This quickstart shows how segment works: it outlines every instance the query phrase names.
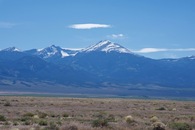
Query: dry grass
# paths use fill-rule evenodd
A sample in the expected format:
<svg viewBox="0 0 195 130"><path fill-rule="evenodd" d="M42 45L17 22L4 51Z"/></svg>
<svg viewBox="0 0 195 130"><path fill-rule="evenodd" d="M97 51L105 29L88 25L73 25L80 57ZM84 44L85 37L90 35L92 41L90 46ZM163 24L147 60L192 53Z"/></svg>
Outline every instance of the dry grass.
<svg viewBox="0 0 195 130"><path fill-rule="evenodd" d="M152 130L155 120L161 122L166 125L166 130L171 130L172 123L178 122L187 123L194 130L195 128L195 102L185 101L176 101L154 100L118 99L114 99L109 98L105 99L79 98L71 98L37 97L20 97L0 96L0 115L5 117L6 121L0 121L0 129L3 130L63 130ZM97 127L93 127L93 120L106 120L109 125ZM124 118L129 115L131 115L134 121L131 123L127 123ZM152 120L153 116L157 119Z"/></svg>

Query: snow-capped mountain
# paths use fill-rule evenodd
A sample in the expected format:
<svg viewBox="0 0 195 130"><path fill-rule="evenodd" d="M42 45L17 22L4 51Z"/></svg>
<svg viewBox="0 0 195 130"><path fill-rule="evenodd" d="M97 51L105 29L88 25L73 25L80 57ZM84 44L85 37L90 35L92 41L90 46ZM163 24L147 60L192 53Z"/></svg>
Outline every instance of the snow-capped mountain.
<svg viewBox="0 0 195 130"><path fill-rule="evenodd" d="M41 49L33 49L25 51L20 51L16 48L8 48L0 51L0 91L2 86L7 90L11 86L15 89L15 81L21 80L27 82L31 81L34 86L39 86L33 83L35 82L44 83L44 84L53 82L54 86L53 90L57 90L57 86L54 84L61 84L62 86L79 86L80 90L82 87L86 93L90 88L105 88L110 90L105 91L105 89L100 92L108 93L112 88L113 92L117 88L117 95L119 90L122 93L128 93L135 90L137 92L143 93L143 88L155 91L159 94L164 91L165 95L170 90L178 89L181 94L179 90L190 89L190 93L195 92L195 79L194 81L195 73L195 56L186 57L177 59L168 59L156 60L152 59L132 53L131 51L116 43L106 40L105 40L84 49L75 49L63 48L54 45ZM25 89L29 90L29 85ZM25 86L25 84L21 84L19 85ZM39 88L43 87L40 84ZM9 85L8 83L5 79L9 81ZM59 91L63 90L63 87Z"/></svg>
<svg viewBox="0 0 195 130"><path fill-rule="evenodd" d="M112 42L108 40L103 40L105 41L101 41L98 43L86 48L87 49L83 49L82 52L87 52L100 51L108 53L108 52L112 52L127 53L131 53L131 51L116 43Z"/></svg>
<svg viewBox="0 0 195 130"><path fill-rule="evenodd" d="M38 56L39 57L44 59L55 58L64 58L69 56L73 56L77 54L76 53L80 50L72 49L73 50L69 49L65 48L65 49L58 46L52 45L52 46L41 49L34 49L25 51L26 53Z"/></svg>
<svg viewBox="0 0 195 130"><path fill-rule="evenodd" d="M20 50L18 48L14 47L10 47L2 50L1 51L14 52L20 52Z"/></svg>
<svg viewBox="0 0 195 130"><path fill-rule="evenodd" d="M5 49L4 49L0 51L0 59L1 61L16 60L26 55L27 54L25 54L17 48L15 47L10 47Z"/></svg>
<svg viewBox="0 0 195 130"><path fill-rule="evenodd" d="M191 60L195 60L195 55L190 56L186 57L187 58Z"/></svg>
<svg viewBox="0 0 195 130"><path fill-rule="evenodd" d="M56 56L62 56L62 52L61 54L62 49L60 47L53 45L52 46L42 49L38 49L37 51L37 55L41 56L43 58L47 58L51 57L55 55Z"/></svg>

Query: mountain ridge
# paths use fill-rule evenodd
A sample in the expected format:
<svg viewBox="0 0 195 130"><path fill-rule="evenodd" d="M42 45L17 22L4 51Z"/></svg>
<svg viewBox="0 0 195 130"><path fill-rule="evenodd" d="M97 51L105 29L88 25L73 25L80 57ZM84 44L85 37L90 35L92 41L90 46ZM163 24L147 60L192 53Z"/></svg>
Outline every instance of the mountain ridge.
<svg viewBox="0 0 195 130"><path fill-rule="evenodd" d="M66 48L55 45L54 44L50 46L40 49L35 49L21 50L16 47L10 47L0 50L0 52L6 52L11 51L20 52L24 52L33 55L41 55L39 54L34 54L36 53L40 53L40 52L44 53L44 52L48 53L48 50L52 52L53 53L48 54L45 58L49 58L51 54L52 55L55 55L55 53L60 53L62 59L63 58L69 56L75 56L78 52L82 52L99 51L108 52L115 51L121 53L129 53L141 56L143 55L138 54L134 52L133 52L117 43L113 42L112 42L109 40L102 40L97 43L92 45L85 48ZM195 55L190 55L192 56L188 56L177 58L163 58L157 60L175 60L184 58L195 59ZM106 45L106 43L108 48L102 48L104 49L97 48L100 47L103 45ZM61 52L55 50L65 51L61 53ZM41 59L42 58L44 58L42 55ZM154 58L149 58L151 59L153 59ZM53 50L53 51L50 50L54 49ZM121 48L121 52L120 50ZM148 58L150 57L146 57ZM62 54L63 53L65 54Z"/></svg>
<svg viewBox="0 0 195 130"><path fill-rule="evenodd" d="M143 91L151 90L151 96L154 92L159 94L160 91L167 92L171 92L177 95L178 92L183 93L179 90L194 90L195 84L194 76L195 72L195 60L194 56L187 57L176 59L163 59L157 60L138 55L118 44L105 40L84 49L78 50L65 49L54 45L41 49L34 49L23 51L11 51L16 49L15 48L8 50L0 51L0 78L0 90L1 92L1 87L5 89L9 90L15 86L22 91L23 89L27 90L34 86L34 91L39 91L41 88L41 84L52 83L58 86L64 86L64 89L68 87L75 88L71 90L74 94L74 91L79 92L75 89L89 93L92 88L94 92L111 93L109 92L124 94L132 94L133 91L138 91L143 94ZM35 87L35 82L40 84L40 88ZM28 84L26 89L24 84L19 85L19 83L23 83ZM55 91L63 91L54 87ZM46 91L51 91L52 87L48 90L45 88ZM13 84L17 81L17 84ZM104 89L108 89L105 92ZM48 84L48 86L52 86Z"/></svg>

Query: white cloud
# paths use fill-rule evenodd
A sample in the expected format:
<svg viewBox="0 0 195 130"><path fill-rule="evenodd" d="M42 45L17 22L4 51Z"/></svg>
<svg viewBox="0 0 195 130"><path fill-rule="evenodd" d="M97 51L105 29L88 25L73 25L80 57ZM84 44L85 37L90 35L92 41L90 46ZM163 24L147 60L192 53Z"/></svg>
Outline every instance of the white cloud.
<svg viewBox="0 0 195 130"><path fill-rule="evenodd" d="M96 24L89 23L85 24L74 24L69 26L69 28L78 29L87 29L100 28L110 28L111 26L112 25L102 24Z"/></svg>
<svg viewBox="0 0 195 130"><path fill-rule="evenodd" d="M195 48L183 48L181 49L169 49L169 51L195 51Z"/></svg>
<svg viewBox="0 0 195 130"><path fill-rule="evenodd" d="M112 34L111 37L114 38L123 38L124 36L124 34Z"/></svg>
<svg viewBox="0 0 195 130"><path fill-rule="evenodd" d="M110 34L112 35L107 35L107 38L116 39L123 39L127 37L123 34Z"/></svg>
<svg viewBox="0 0 195 130"><path fill-rule="evenodd" d="M159 48L144 48L137 51L133 51L135 52L138 53L147 53L158 52L167 51L167 49Z"/></svg>
<svg viewBox="0 0 195 130"><path fill-rule="evenodd" d="M5 22L0 22L0 28L11 28L15 26L17 25L15 23Z"/></svg>
<svg viewBox="0 0 195 130"><path fill-rule="evenodd" d="M144 48L136 51L134 51L132 52L139 53L149 53L160 52L164 52L167 51L165 52L170 51L178 51L176 52L181 51L195 51L195 48L187 48L173 49L159 48Z"/></svg>
<svg viewBox="0 0 195 130"><path fill-rule="evenodd" d="M120 38L125 36L122 34L112 34L111 36L114 38Z"/></svg>

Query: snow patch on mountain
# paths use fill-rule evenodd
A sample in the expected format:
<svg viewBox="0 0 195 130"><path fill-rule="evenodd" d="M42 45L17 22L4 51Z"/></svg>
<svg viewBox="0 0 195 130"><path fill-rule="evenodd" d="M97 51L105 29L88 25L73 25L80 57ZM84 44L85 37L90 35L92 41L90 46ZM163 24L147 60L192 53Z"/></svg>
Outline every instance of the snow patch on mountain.
<svg viewBox="0 0 195 130"><path fill-rule="evenodd" d="M110 42L112 41L105 40L104 41L100 41L100 42L87 48L82 50L84 52L100 51L107 52L105 53L112 52L127 53L132 53L131 51L116 43Z"/></svg>
<svg viewBox="0 0 195 130"><path fill-rule="evenodd" d="M16 52L20 52L20 50L18 48L14 47L10 47L8 48L7 48L1 51L3 51Z"/></svg>
<svg viewBox="0 0 195 130"><path fill-rule="evenodd" d="M64 50L76 51L80 51L85 48L61 48Z"/></svg>
<svg viewBox="0 0 195 130"><path fill-rule="evenodd" d="M35 53L34 51L33 54L45 59L54 57L57 58L64 58L70 56L74 56L82 49L78 48L79 49L75 48L62 48L58 46L52 45L52 46L41 49L36 49Z"/></svg>
<svg viewBox="0 0 195 130"><path fill-rule="evenodd" d="M67 53L69 56L74 56L84 48L62 48L63 52Z"/></svg>
<svg viewBox="0 0 195 130"><path fill-rule="evenodd" d="M186 60L184 59L189 60L195 60L195 55L191 55L193 56L189 56L180 58L178 59L183 59Z"/></svg>
<svg viewBox="0 0 195 130"><path fill-rule="evenodd" d="M38 53L39 52L42 51L44 48L40 49L36 49Z"/></svg>
<svg viewBox="0 0 195 130"><path fill-rule="evenodd" d="M189 59L194 60L195 60L195 55L193 55L189 57Z"/></svg>
<svg viewBox="0 0 195 130"><path fill-rule="evenodd" d="M63 51L61 51L62 58L69 56L71 56L69 54Z"/></svg>

